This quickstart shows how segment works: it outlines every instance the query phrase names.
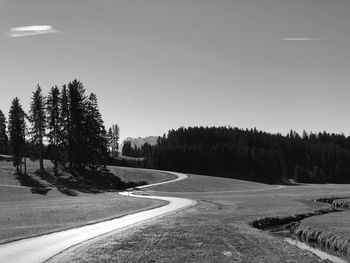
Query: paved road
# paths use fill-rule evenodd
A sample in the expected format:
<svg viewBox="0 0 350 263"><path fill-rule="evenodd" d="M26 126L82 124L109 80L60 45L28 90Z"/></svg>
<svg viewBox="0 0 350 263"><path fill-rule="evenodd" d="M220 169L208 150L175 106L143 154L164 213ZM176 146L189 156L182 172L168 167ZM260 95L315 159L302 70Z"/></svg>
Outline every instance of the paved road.
<svg viewBox="0 0 350 263"><path fill-rule="evenodd" d="M110 232L124 228L158 217L177 211L196 204L196 201L188 199L171 197L155 196L149 196L137 195L127 192L120 192L121 195L137 197L138 198L146 198L163 200L168 202L167 205L157 208L139 212L119 218L77 228L67 230L45 235L21 240L14 242L0 245L0 262L9 263L39 263L43 262L66 249L85 241ZM175 180L139 187L143 188L161 184L170 183L181 180L186 179L186 175L180 173L168 172L178 177Z"/></svg>

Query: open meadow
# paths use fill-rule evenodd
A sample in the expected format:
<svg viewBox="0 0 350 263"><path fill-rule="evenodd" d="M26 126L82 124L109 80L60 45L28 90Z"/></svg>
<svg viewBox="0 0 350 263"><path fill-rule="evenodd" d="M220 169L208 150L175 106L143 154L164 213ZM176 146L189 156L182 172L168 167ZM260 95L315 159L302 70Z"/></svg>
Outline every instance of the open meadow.
<svg viewBox="0 0 350 263"><path fill-rule="evenodd" d="M307 251L301 250L287 243L281 238L272 235L265 231L254 228L250 225L253 220L269 217L282 217L330 208L329 204L317 203L312 200L318 197L336 196L350 196L350 185L303 185L278 187L273 185L266 185L258 183L196 175L190 175L189 179L166 185L157 186L142 190L143 194L183 197L197 200L198 204L181 212L157 219L129 230L119 231L72 248L53 258L51 262L187 262L306 262L323 262L319 258ZM337 212L328 216L336 216Z"/></svg>
<svg viewBox="0 0 350 263"><path fill-rule="evenodd" d="M22 186L15 173L11 162L5 161L0 161L0 243L4 243L31 236L35 236L43 234L119 217L125 215L163 205L165 202L157 200L143 199L139 199L121 196L115 191L101 191L98 193L91 193L75 191L73 195L60 191L48 182L34 175L34 171L38 169L38 163L29 161L27 170L30 177L35 179L35 181L40 183L40 187L45 187L45 191L36 191L36 187ZM110 167L113 174L120 175L125 181L134 181L135 179L148 182L159 182L173 178L172 176L152 171L139 171L136 173L134 169L118 167ZM49 166L50 162L46 161L45 165Z"/></svg>

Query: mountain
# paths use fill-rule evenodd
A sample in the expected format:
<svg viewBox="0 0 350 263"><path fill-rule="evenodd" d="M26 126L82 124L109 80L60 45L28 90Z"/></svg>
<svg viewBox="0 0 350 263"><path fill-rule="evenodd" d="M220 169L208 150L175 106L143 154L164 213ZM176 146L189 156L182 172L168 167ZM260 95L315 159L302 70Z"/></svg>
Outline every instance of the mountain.
<svg viewBox="0 0 350 263"><path fill-rule="evenodd" d="M149 143L151 145L156 145L158 137L159 136L147 136L149 137L141 138L143 137L134 138L128 137L124 140L120 146L120 149L122 149L123 145L126 141L130 141L133 146L135 145L140 148L144 143Z"/></svg>

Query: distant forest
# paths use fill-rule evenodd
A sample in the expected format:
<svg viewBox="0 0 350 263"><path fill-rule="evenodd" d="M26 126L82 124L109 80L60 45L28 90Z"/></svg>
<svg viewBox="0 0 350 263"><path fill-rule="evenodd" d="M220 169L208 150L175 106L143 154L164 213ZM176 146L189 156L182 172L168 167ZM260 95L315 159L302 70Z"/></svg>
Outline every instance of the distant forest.
<svg viewBox="0 0 350 263"><path fill-rule="evenodd" d="M309 183L350 183L350 138L341 134L317 133L306 134L305 130L301 136L293 130L286 136L279 134L272 134L252 129L248 130L226 127L194 127L190 128L183 128L169 131L167 135L159 138L156 146L147 145L138 151L144 153L145 159L144 167L208 175L271 183L294 181Z"/></svg>

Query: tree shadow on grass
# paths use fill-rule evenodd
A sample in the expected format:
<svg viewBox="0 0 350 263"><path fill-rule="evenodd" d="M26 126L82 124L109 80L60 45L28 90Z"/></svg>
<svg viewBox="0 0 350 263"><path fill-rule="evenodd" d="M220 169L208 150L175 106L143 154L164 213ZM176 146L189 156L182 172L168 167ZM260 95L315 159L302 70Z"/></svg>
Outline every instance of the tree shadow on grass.
<svg viewBox="0 0 350 263"><path fill-rule="evenodd" d="M70 196L78 196L78 194L75 190L71 189L61 186L60 186L56 188L59 189L57 190L63 194Z"/></svg>
<svg viewBox="0 0 350 263"><path fill-rule="evenodd" d="M53 171L50 170L52 169L46 169L48 170L40 171L38 170L34 173L38 176L43 180L51 184L57 188L57 190L63 194L70 196L78 196L78 195L77 191L74 190L59 182L59 180L57 180L57 177L53 175Z"/></svg>
<svg viewBox="0 0 350 263"><path fill-rule="evenodd" d="M61 171L59 175L55 176L52 169L49 168L44 171L36 171L35 174L43 180L49 183L54 186L63 194L70 196L78 196L78 193L98 194L108 192L113 192L135 187L147 184L148 183L144 181L138 182L126 182L122 181L119 177L110 172L106 169L96 170L82 169L84 170Z"/></svg>
<svg viewBox="0 0 350 263"><path fill-rule="evenodd" d="M106 190L96 189L75 189L78 190L80 192L85 193L98 194L106 192Z"/></svg>
<svg viewBox="0 0 350 263"><path fill-rule="evenodd" d="M32 177L27 174L23 174L17 173L16 176L16 178L20 183L23 186L31 187L31 192L34 194L47 195L47 194L51 189L40 183L39 181Z"/></svg>
<svg viewBox="0 0 350 263"><path fill-rule="evenodd" d="M3 161L12 162L13 158L11 156L1 155L0 156L0 161Z"/></svg>

